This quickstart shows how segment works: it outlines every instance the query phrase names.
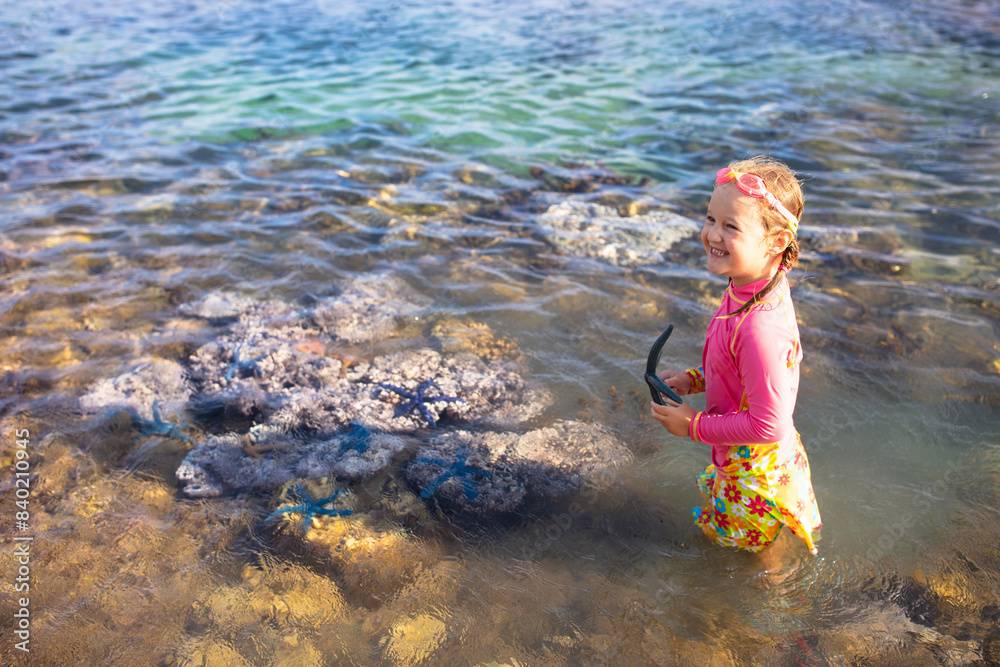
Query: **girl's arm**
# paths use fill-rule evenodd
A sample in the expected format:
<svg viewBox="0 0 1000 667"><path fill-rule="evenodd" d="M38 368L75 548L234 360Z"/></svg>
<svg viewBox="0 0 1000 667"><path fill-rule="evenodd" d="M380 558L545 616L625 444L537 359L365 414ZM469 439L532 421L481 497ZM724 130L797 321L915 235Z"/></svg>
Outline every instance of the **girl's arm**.
<svg viewBox="0 0 1000 667"><path fill-rule="evenodd" d="M739 328L735 336L734 352L741 380L745 389L744 409L726 414L696 413L691 419L689 434L693 439L715 445L734 445L778 442L794 432L793 414L798 386L798 363L801 359L797 331L780 322L780 326L775 326L775 318L758 316L764 313L755 313Z"/></svg>

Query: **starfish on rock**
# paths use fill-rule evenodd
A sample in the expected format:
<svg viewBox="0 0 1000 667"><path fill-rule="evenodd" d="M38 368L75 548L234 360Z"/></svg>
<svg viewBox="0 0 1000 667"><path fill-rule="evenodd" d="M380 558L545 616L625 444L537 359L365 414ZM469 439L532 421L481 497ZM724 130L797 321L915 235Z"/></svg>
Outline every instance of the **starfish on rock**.
<svg viewBox="0 0 1000 667"><path fill-rule="evenodd" d="M474 478L487 478L491 476L490 472L469 467L467 462L469 454L467 448L463 446L456 450L457 459L450 463L435 457L420 457L418 461L436 464L446 469L427 486L419 495L423 498L429 498L443 483L452 478L456 478L461 484L469 502L474 502L479 495L474 486Z"/></svg>
<svg viewBox="0 0 1000 667"><path fill-rule="evenodd" d="M225 379L227 382L231 381L237 372L252 372L254 376L262 376L263 374L260 368L256 362L264 359L268 355L263 355L250 359L240 359L240 345L237 345L233 352L230 364L225 375Z"/></svg>
<svg viewBox="0 0 1000 667"><path fill-rule="evenodd" d="M152 421L144 419L139 415L135 408L129 407L124 410L130 415L133 425L140 431L136 437L160 436L167 438L174 438L183 440L189 443L194 444L182 431L181 426L171 422L167 422L162 419L158 406L158 401L153 401L152 410L154 419Z"/></svg>
<svg viewBox="0 0 1000 667"><path fill-rule="evenodd" d="M265 523L283 514L293 513L303 515L303 535L307 534L314 516L318 515L331 517L346 516L353 514L353 510L340 510L332 508L326 508L325 506L333 503L343 489L336 489L332 495L326 498L314 500L308 492L299 484L292 488L294 494L305 501L302 504L278 508L266 518Z"/></svg>
<svg viewBox="0 0 1000 667"><path fill-rule="evenodd" d="M371 443L371 431L363 425L353 420L348 430L343 435L344 441L341 447L341 452L345 452L349 450L354 450L362 454L368 451Z"/></svg>
<svg viewBox="0 0 1000 667"><path fill-rule="evenodd" d="M431 378L420 384L415 393L397 386L385 383L376 383L381 387L389 390L409 400L397 407L393 418L397 418L415 409L419 411L420 415L426 420L431 427L436 427L437 423L427 406L428 403L449 402L465 402L463 398L444 396L435 396L431 397L425 396L425 392L430 388L435 379Z"/></svg>

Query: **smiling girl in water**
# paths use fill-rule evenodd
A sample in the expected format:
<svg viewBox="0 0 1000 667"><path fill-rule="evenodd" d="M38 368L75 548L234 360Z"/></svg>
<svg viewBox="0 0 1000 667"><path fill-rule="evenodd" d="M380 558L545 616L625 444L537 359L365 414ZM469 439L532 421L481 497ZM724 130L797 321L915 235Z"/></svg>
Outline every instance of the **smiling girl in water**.
<svg viewBox="0 0 1000 667"><path fill-rule="evenodd" d="M680 395L705 391L707 408L700 413L685 404L652 405L652 416L672 434L712 445L712 462L697 480L710 505L693 509L695 519L707 536L721 544L757 552L773 542L784 524L815 554L821 522L811 482L808 460L793 422L802 350L786 273L796 265L798 254L797 229L803 208L803 196L797 179L785 165L762 155L719 169L701 236L710 272L730 278L720 306L709 325L700 368L683 371L665 371L659 376Z"/></svg>

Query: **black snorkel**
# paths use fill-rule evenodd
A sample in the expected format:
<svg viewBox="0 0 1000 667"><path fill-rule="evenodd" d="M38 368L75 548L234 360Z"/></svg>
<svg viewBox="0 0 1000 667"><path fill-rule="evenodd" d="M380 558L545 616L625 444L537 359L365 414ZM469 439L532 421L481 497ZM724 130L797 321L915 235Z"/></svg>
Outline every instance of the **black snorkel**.
<svg viewBox="0 0 1000 667"><path fill-rule="evenodd" d="M673 330L672 323L655 341L648 355L644 379L649 387L652 400L660 405L667 405L660 394L679 404L684 403L679 395L657 375L656 370L663 347Z"/></svg>

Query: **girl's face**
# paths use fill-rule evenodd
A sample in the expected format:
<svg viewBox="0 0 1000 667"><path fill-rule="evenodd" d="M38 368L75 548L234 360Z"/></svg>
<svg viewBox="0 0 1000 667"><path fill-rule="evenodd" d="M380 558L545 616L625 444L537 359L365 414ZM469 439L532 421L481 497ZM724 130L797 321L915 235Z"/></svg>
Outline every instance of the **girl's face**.
<svg viewBox="0 0 1000 667"><path fill-rule="evenodd" d="M741 286L763 279L770 279L780 262L781 255L784 248L776 238L766 239L765 231L753 198L742 194L734 183L726 183L715 188L709 204L705 223L701 233L701 240L706 251L708 268L713 274L729 276L735 286Z"/></svg>

